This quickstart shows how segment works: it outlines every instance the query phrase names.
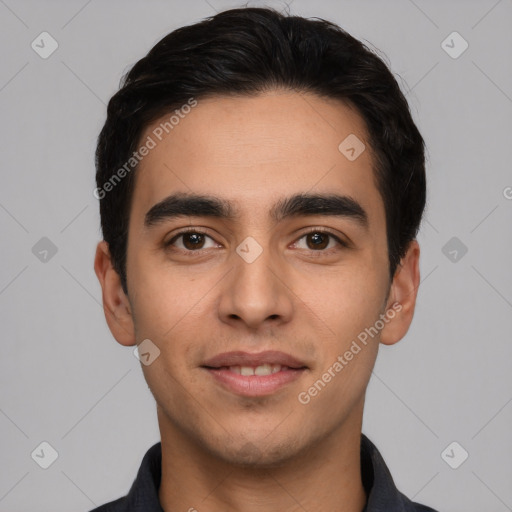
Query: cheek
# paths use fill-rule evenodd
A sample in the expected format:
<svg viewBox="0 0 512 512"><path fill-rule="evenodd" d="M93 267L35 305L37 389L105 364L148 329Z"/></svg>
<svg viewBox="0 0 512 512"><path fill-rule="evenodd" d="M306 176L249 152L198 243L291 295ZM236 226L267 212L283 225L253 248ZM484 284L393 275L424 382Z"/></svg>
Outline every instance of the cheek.
<svg viewBox="0 0 512 512"><path fill-rule="evenodd" d="M304 301L329 330L331 339L335 334L337 342L342 344L358 334L363 329L374 322L378 318L384 297L385 290L382 285L382 279L374 267L352 265L349 267L336 269L331 273L320 280L316 279L296 294L300 297L308 297Z"/></svg>
<svg viewBox="0 0 512 512"><path fill-rule="evenodd" d="M145 256L142 252L133 259L131 279L133 286L133 297L132 302L135 310L136 326L147 338L151 335L165 339L173 335L174 328L195 315L199 304L211 286L208 276L198 280L189 267L183 266L173 268L160 258Z"/></svg>
<svg viewBox="0 0 512 512"><path fill-rule="evenodd" d="M158 387L169 381L175 379L180 382L193 380L193 375L189 372L194 369L200 356L204 351L206 342L211 349L211 328L213 316L215 312L214 296L211 291L219 277L212 274L198 276L185 267L171 269L167 266L154 264L150 265L142 261L136 270L134 282L135 298L133 305L137 340L150 339L160 348L159 359L152 366L144 368L149 385Z"/></svg>
<svg viewBox="0 0 512 512"><path fill-rule="evenodd" d="M305 393L311 392L318 395L311 399L312 410L325 415L325 422L329 421L328 417L335 421L347 413L363 396L374 366L379 344L379 336L369 336L365 330L374 325L380 314L384 291L381 284L382 280L376 270L354 265L342 271L338 270L338 274L325 282L323 287L315 286L311 299L314 306L310 308L322 319L321 325L326 326L325 333L322 337L318 362Z"/></svg>

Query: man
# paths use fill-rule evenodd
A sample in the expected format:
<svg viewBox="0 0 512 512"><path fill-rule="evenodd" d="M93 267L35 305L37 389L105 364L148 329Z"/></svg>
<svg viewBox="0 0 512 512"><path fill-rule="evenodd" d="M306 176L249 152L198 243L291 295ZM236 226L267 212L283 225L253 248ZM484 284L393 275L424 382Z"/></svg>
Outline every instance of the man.
<svg viewBox="0 0 512 512"><path fill-rule="evenodd" d="M419 281L419 248L416 238L425 203L424 142L412 120L405 100L387 66L358 41L332 23L283 15L271 9L246 8L226 11L202 22L170 33L134 66L109 104L107 120L98 140L96 178L104 240L98 244L94 267L102 288L106 320L113 335L122 346L137 345L144 375L156 401L161 440L148 451L128 495L95 510L99 511L333 511L346 512L433 511L406 498L396 488L378 449L361 432L365 393L380 344L396 344L406 333L412 320Z"/></svg>

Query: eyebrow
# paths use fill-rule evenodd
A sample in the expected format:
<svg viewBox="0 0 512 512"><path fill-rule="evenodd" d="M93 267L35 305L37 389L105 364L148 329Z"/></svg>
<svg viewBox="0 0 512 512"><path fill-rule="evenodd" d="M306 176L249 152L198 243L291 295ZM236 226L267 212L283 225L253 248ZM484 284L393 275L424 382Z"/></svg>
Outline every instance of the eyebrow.
<svg viewBox="0 0 512 512"><path fill-rule="evenodd" d="M351 220L367 231L369 226L368 214L358 202L349 196L334 194L316 194L300 193L288 197L279 199L272 207L269 213L272 220L278 222L291 217L320 215L341 217ZM231 202L214 196L179 192L167 197L150 208L145 215L144 226L147 230L165 221L180 217L208 217L229 220L236 220L239 214Z"/></svg>

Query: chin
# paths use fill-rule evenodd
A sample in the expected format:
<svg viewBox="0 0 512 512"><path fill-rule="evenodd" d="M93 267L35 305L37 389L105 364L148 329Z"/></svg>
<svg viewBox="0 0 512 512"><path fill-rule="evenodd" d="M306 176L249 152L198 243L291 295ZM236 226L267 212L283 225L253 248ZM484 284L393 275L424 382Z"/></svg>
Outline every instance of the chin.
<svg viewBox="0 0 512 512"><path fill-rule="evenodd" d="M251 436L246 435L237 439L231 436L230 441L216 446L211 450L217 458L223 459L226 463L243 468L260 469L262 470L284 466L306 449L304 447L300 447L297 442L290 438L279 440L275 440L269 441L266 434L262 435L260 434L257 439L250 439Z"/></svg>
<svg viewBox="0 0 512 512"><path fill-rule="evenodd" d="M234 466L247 469L262 470L285 466L288 461L292 459L294 454L285 453L280 450L276 451L263 450L259 450L256 446L251 443L246 443L239 451L229 454L223 453L222 456L227 463Z"/></svg>

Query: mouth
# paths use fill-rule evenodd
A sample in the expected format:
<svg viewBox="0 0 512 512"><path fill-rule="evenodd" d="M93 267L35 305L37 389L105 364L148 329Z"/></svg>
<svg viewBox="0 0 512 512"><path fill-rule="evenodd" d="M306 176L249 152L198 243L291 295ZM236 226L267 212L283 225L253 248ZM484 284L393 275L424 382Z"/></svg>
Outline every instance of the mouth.
<svg viewBox="0 0 512 512"><path fill-rule="evenodd" d="M238 395L255 397L269 395L276 392L280 389L300 378L308 368L305 364L288 354L275 351L267 351L253 354L244 352L232 352L220 354L206 361L201 367L207 371L220 386L229 391Z"/></svg>
<svg viewBox="0 0 512 512"><path fill-rule="evenodd" d="M227 370L231 372L239 375L248 376L266 376L274 374L283 371L289 370L293 368L291 368L277 364L273 364L265 363L256 367L250 366L234 366L212 367L205 367L214 370Z"/></svg>

